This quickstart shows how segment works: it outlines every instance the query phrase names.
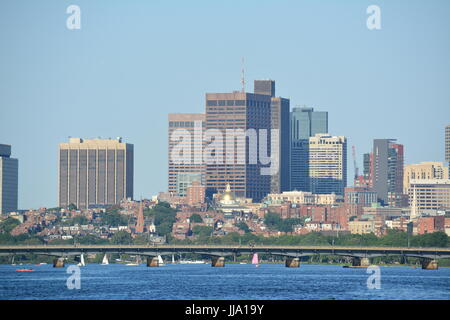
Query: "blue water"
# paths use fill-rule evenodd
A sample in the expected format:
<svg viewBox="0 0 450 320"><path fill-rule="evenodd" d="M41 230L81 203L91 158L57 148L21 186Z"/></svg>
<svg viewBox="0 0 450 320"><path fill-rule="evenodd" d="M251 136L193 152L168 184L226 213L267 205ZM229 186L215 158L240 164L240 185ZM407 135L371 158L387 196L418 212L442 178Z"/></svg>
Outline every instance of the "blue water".
<svg viewBox="0 0 450 320"><path fill-rule="evenodd" d="M258 269L252 265L228 264L223 268L212 268L209 264L199 265L168 265L157 268L149 268L144 265L136 266L127 266L120 264L113 264L106 266L91 264L81 268L81 288L69 290L65 284L70 274L66 273L67 268L54 268L50 265L34 266L23 266L0 265L0 299L137 299L158 299L183 300L192 299L210 300L223 299L227 300L262 299L268 300L311 299L450 299L450 268L441 268L437 270L425 270L409 267L381 267L381 289L367 289L367 280L369 276L366 269L346 269L336 265L303 265L299 268L287 268L282 265L261 265ZM17 272L16 268L33 268L36 272Z"/></svg>

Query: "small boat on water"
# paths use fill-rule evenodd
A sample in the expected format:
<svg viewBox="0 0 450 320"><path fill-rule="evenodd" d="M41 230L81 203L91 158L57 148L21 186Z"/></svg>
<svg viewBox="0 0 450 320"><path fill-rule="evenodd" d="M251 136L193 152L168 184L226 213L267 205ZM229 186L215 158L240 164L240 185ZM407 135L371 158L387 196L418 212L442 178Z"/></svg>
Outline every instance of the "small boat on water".
<svg viewBox="0 0 450 320"><path fill-rule="evenodd" d="M31 269L16 269L16 271L23 272L30 271L34 271L36 270L29 268Z"/></svg>
<svg viewBox="0 0 450 320"><path fill-rule="evenodd" d="M161 256L162 255L158 255L158 265L160 266L164 266L164 262Z"/></svg>
<svg viewBox="0 0 450 320"><path fill-rule="evenodd" d="M258 253L254 253L252 260L252 264L256 265L255 266L255 267L259 267L259 264Z"/></svg>
<svg viewBox="0 0 450 320"><path fill-rule="evenodd" d="M102 261L101 265L109 265L109 260L108 262L107 254L105 254Z"/></svg>
<svg viewBox="0 0 450 320"><path fill-rule="evenodd" d="M204 264L206 263L202 260L193 260L195 261L187 260L180 260L179 263L182 264Z"/></svg>
<svg viewBox="0 0 450 320"><path fill-rule="evenodd" d="M79 266L85 266L84 256L85 255L81 254L80 258L80 262L76 265Z"/></svg>

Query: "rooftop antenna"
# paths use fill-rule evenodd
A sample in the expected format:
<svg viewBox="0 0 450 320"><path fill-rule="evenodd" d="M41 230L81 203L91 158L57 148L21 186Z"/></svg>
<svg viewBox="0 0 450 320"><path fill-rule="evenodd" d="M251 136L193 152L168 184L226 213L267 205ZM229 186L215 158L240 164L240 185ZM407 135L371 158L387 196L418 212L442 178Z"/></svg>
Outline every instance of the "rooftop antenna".
<svg viewBox="0 0 450 320"><path fill-rule="evenodd" d="M244 57L242 57L242 62L241 79L242 89L242 93L245 93L245 80L244 63Z"/></svg>

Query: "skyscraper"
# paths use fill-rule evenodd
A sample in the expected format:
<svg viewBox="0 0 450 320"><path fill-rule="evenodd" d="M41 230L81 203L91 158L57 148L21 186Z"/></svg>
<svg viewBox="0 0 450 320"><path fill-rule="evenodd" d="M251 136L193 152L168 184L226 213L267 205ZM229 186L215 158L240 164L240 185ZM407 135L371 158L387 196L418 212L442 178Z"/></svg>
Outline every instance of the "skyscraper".
<svg viewBox="0 0 450 320"><path fill-rule="evenodd" d="M291 169L291 189L302 191L311 191L309 175L309 138L319 133L328 133L328 112L320 112L316 111L312 108L305 108L294 108L290 115L291 129L291 159L290 163Z"/></svg>
<svg viewBox="0 0 450 320"><path fill-rule="evenodd" d="M333 136L326 134L317 134L313 137L309 138L309 181L311 192L317 194L328 194L333 193L343 195L347 180L347 145L346 138L342 136Z"/></svg>
<svg viewBox="0 0 450 320"><path fill-rule="evenodd" d="M18 207L18 159L11 158L11 145L0 144L0 214L4 214L10 212L16 211Z"/></svg>
<svg viewBox="0 0 450 320"><path fill-rule="evenodd" d="M409 164L404 166L403 185L403 194L409 194L410 180L424 180L445 179L449 179L448 172L448 168L444 166L444 162L424 162L417 164Z"/></svg>
<svg viewBox="0 0 450 320"><path fill-rule="evenodd" d="M205 121L205 114L169 114L168 119L168 143L169 147L168 154L168 191L179 196L185 196L187 188L195 181L199 181L201 184L205 184L205 165L203 161L202 154L204 145L203 140ZM179 146L183 143L190 151L186 159L175 159L180 156L173 153L175 146ZM185 133L187 141L183 141L176 133L182 134Z"/></svg>
<svg viewBox="0 0 450 320"><path fill-rule="evenodd" d="M379 200L388 205L388 199L402 194L403 190L403 173L404 151L403 145L394 143L395 139L374 139L373 146L373 175L372 179L373 189L377 192Z"/></svg>
<svg viewBox="0 0 450 320"><path fill-rule="evenodd" d="M271 193L278 193L290 190L290 160L291 148L290 125L290 100L282 97L275 97L275 81L271 80L254 80L254 90L255 94L271 95L271 129L278 130L279 139L276 147L272 150L274 158L277 159L279 168L277 173L271 176Z"/></svg>
<svg viewBox="0 0 450 320"><path fill-rule="evenodd" d="M249 93L238 91L230 93L206 93L206 129L211 133L216 133L225 137L223 141L215 140L212 136L207 145L215 143L220 147L216 149L211 149L211 161L206 162L206 188L220 192L225 190L229 182L231 190L237 197L246 197L259 201L270 192L271 176L267 174L261 174L261 169L271 166L261 162L260 152L262 147L266 149L267 155L271 154L271 96L264 94ZM257 143L251 139L244 138L243 142L235 141L234 137L228 138L230 132L241 132L245 135L248 129L256 133ZM232 154L226 151L226 143L235 150ZM261 139L260 133L267 131L266 139ZM252 157L258 155L256 162L250 161ZM238 161L241 156L245 161ZM212 148L207 146L204 148Z"/></svg>
<svg viewBox="0 0 450 320"><path fill-rule="evenodd" d="M306 107L295 107L291 113L291 135L292 141L303 139L308 139L316 134L321 133L328 133L328 112L318 111L314 111L314 108Z"/></svg>
<svg viewBox="0 0 450 320"><path fill-rule="evenodd" d="M123 143L121 138L113 139L95 139L85 140L78 138L70 138L68 143L61 143L59 146L59 207L66 207L73 204L80 208L87 208L92 206L117 204L124 199L133 197L133 189L134 151L133 144Z"/></svg>
<svg viewBox="0 0 450 320"><path fill-rule="evenodd" d="M445 159L448 163L449 176L450 178L450 125L447 125L445 129Z"/></svg>

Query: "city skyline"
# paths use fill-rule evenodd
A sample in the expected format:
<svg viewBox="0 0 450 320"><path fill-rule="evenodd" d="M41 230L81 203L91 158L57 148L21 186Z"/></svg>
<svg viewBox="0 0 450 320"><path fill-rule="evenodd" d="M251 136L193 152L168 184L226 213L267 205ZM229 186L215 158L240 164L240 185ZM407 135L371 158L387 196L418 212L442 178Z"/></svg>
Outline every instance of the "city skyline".
<svg viewBox="0 0 450 320"><path fill-rule="evenodd" d="M430 6L415 2L381 3L383 28L372 32L365 27L367 3L350 2L344 6L283 2L259 4L255 2L242 3L240 12L235 12L233 4L219 4L225 17L231 13L245 18L243 35L255 36L253 25L273 12L273 5L287 14L272 27L269 35L289 44L290 48L282 52L258 43L263 35L248 43L239 38L235 44L242 50L226 50L227 43L216 39L235 33L240 27L229 25L225 28L215 25L208 15L213 6L199 3L191 6L181 3L170 17L186 22L185 34L157 17L160 12L168 13L170 4L135 4L132 9L142 13L142 18L132 22L126 15L118 27L115 22L131 8L112 4L106 17L100 5L79 1L84 17L90 17L78 32L65 29L65 5L27 4L27 11L20 5L1 4L0 18L12 26L9 31L0 30L0 38L5 45L0 77L1 88L0 103L0 142L12 146L15 158L19 159L19 209L57 206L57 145L69 136L90 137L121 137L135 145L135 198L142 196L147 198L167 188L167 137L158 138L158 133L167 133L167 113L203 113L205 92L229 92L240 89L241 56L245 56L245 71L248 90L252 79L272 78L277 81L277 95L289 98L293 107L307 105L330 113L329 133L348 137L348 146L356 145L359 169L363 167L362 154L370 150L374 138L395 138L405 146L405 164L427 161L444 161L444 127L448 124L450 95L447 89L450 85L449 71L450 39L448 29L443 28L450 9L448 2L439 1ZM44 13L42 19L32 19L30 14L38 9ZM349 162L347 185L352 185L353 167ZM180 59L178 54L191 41L196 50L188 48ZM206 17L206 22L195 22L192 17ZM210 30L202 30L203 23L212 23ZM422 16L423 23L415 24L417 14ZM165 45L165 50L155 51L155 45ZM151 34L149 44L140 40ZM30 137L39 140L39 144L30 143ZM206 48L218 48L213 53ZM157 28L158 24L169 28Z"/></svg>

